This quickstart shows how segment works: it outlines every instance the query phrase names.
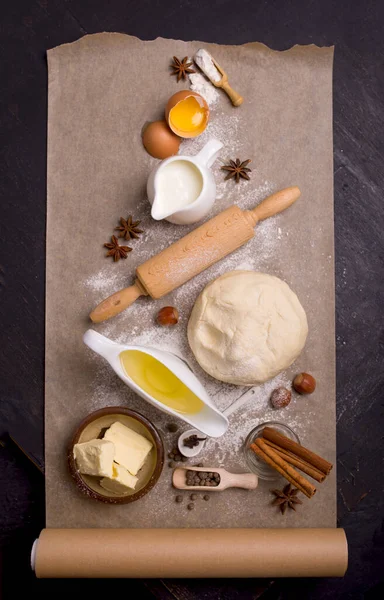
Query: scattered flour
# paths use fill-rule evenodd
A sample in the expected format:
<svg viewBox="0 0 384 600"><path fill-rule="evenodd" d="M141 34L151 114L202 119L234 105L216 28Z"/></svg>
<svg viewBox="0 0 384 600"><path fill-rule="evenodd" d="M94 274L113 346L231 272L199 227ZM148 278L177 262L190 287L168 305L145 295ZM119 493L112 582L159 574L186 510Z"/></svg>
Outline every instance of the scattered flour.
<svg viewBox="0 0 384 600"><path fill-rule="evenodd" d="M219 99L220 95L219 93L208 79L207 79L200 73L190 73L189 76L190 84L190 88L195 92L199 94L206 100L207 104L211 107L216 104Z"/></svg>
<svg viewBox="0 0 384 600"><path fill-rule="evenodd" d="M164 298L156 301L146 297L141 298L126 311L116 317L97 326L99 332L118 342L148 346L161 349L165 348L186 360L220 410L224 410L244 392L247 388L217 381L205 373L195 360L187 341L186 325L195 300L208 282L228 271L237 269L264 270L277 248L279 215L259 224L256 235L244 246L209 268ZM203 451L208 460L211 454L215 464L230 464L236 456L236 464L245 467L240 449L250 429L262 421L282 419L298 433L300 423L290 418L289 410L275 411L269 406L269 398L272 391L278 386L290 387L290 381L283 373L272 380L256 388L256 392L248 404L231 416L228 432L217 442L212 440ZM143 401L121 382L107 364L96 354L91 358L98 363L92 398L92 406L95 410L106 405L123 404L128 401L130 406L143 411ZM90 304L96 304L108 294L122 286L120 274L112 273L109 265L85 281L85 287L90 298ZM173 305L178 308L181 318L177 326L170 328L159 327L154 320L160 306ZM265 181L260 187L243 191L239 203L243 208L249 208L271 192L274 186ZM147 404L145 412L160 428L164 435L169 417ZM168 244L184 235L177 226L161 223L156 225L167 229ZM137 265L147 259L149 253L137 247ZM127 286L132 282L127 280Z"/></svg>
<svg viewBox="0 0 384 600"><path fill-rule="evenodd" d="M212 138L216 138L224 144L224 148L221 157L223 162L226 162L228 159L233 158L234 154L241 150L242 144L239 133L240 119L238 115L227 115L218 108L212 114L208 125L206 129L201 135L194 139L184 140L180 146L179 154L186 155L196 155L206 143ZM222 172L219 179L223 182ZM245 187L250 182L244 182Z"/></svg>
<svg viewBox="0 0 384 600"><path fill-rule="evenodd" d="M279 215L258 224L255 236L245 245L207 269L162 299L156 301L146 297L139 298L129 309L109 321L97 325L97 331L116 341L129 344L149 346L170 351L186 360L220 410L224 410L249 388L218 382L205 373L195 360L187 341L187 322L195 300L207 283L226 272L237 269L266 270L277 251L282 234L281 221ZM227 433L218 440L210 440L204 450L204 460L211 461L215 464L246 468L241 448L246 437L251 429L261 422L272 420L281 420L294 429L299 436L311 419L311 415L307 413L305 421L297 419L291 408L298 400L293 399L289 407L276 411L270 406L269 397L274 388L281 386L290 388L290 379L284 372L268 382L255 388L255 393L248 403L230 417L230 425ZM145 233L134 244L134 250L129 257L129 269L125 260L123 278L121 269L112 270L110 263L84 281L84 289L91 306L95 305L111 293L133 282L135 268L150 257L147 241L157 240L155 247L158 253L196 227L182 227L162 221L154 222L144 209L145 199L132 208L135 214L146 214L141 223ZM172 418L142 400L120 381L106 362L89 350L88 356L95 369L94 385L90 408L95 410L104 406L128 403L133 408L145 413L158 426L167 442L174 443L176 437L167 432L166 425ZM219 168L214 169L217 188L217 200L208 219L234 203L244 209L250 209L275 190L274 184L266 180L257 184L257 164L252 164L254 176L249 182L243 181L238 185L224 180L223 174ZM235 114L227 115L216 108L207 129L198 139L183 141L179 154L195 155L211 137L215 137L225 144L221 159L223 163L241 153L242 144L239 129L239 116ZM172 328L162 328L154 321L158 310L164 305L173 305L177 307L181 316L179 324ZM180 432L190 427L179 420ZM216 94L215 88L207 82Z"/></svg>
<svg viewBox="0 0 384 600"><path fill-rule="evenodd" d="M203 49L199 49L194 56L194 60L200 69L204 72L207 77L213 81L218 82L223 77L216 67L211 56L207 51Z"/></svg>
<svg viewBox="0 0 384 600"><path fill-rule="evenodd" d="M94 275L93 275L86 280L85 285L89 288L93 290L98 292L109 293L111 289L117 288L121 281L121 277L120 273L116 272L112 272L110 268L106 266L106 267Z"/></svg>

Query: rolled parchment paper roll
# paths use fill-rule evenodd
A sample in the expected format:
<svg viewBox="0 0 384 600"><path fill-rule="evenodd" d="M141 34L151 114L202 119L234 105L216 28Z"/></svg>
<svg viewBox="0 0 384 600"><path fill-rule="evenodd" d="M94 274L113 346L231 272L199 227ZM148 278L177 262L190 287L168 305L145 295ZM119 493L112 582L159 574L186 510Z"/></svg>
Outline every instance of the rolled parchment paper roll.
<svg viewBox="0 0 384 600"><path fill-rule="evenodd" d="M37 578L207 578L286 577L342 577L347 569L348 553L346 537L343 529L44 529L33 545L31 562Z"/></svg>

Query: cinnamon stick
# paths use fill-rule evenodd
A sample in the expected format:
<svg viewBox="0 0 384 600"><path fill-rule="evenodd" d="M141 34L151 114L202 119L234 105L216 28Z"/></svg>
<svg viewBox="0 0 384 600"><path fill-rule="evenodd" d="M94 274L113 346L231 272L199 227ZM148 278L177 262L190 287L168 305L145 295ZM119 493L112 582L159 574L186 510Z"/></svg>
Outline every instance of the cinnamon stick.
<svg viewBox="0 0 384 600"><path fill-rule="evenodd" d="M292 452L294 455L303 459L311 465L326 475L328 475L333 467L332 463L329 462L318 455L278 432L278 431L270 427L265 427L262 434L264 439L277 444L282 449Z"/></svg>
<svg viewBox="0 0 384 600"><path fill-rule="evenodd" d="M288 463L296 467L317 481L321 483L325 480L325 474L308 463L302 459L296 456L291 452L287 450L281 448L276 444L265 439L265 443L272 448Z"/></svg>
<svg viewBox="0 0 384 600"><path fill-rule="evenodd" d="M277 454L275 450L268 446L263 439L257 438L254 443L250 446L253 451L269 465L280 473L280 474L309 498L310 498L316 493L316 488L304 477L300 474L283 459Z"/></svg>

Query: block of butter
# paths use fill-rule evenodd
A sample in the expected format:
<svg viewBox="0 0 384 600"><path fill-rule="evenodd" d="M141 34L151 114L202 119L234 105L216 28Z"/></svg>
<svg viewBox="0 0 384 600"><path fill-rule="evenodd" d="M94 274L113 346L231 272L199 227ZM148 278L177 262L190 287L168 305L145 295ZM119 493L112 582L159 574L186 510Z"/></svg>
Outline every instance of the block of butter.
<svg viewBox="0 0 384 600"><path fill-rule="evenodd" d="M90 475L102 477L112 477L113 471L113 463L115 455L115 445L110 441L102 439L93 439L87 442L74 444L73 452L77 467L80 473Z"/></svg>
<svg viewBox="0 0 384 600"><path fill-rule="evenodd" d="M110 492L114 493L118 495L123 495L135 488L138 478L132 475L128 472L126 468L114 462L112 477L105 477L100 481L100 485L105 489Z"/></svg>
<svg viewBox="0 0 384 600"><path fill-rule="evenodd" d="M119 422L114 422L109 428L104 435L104 439L114 443L115 449L115 455L114 460L128 470L132 475L136 475L144 463L153 445L148 439L127 427Z"/></svg>

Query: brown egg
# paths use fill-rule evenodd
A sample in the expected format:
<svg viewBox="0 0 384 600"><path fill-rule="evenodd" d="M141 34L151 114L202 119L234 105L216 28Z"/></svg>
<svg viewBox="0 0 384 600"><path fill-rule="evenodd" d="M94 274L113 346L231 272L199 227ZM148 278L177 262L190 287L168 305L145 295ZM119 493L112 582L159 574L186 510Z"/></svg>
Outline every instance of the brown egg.
<svg viewBox="0 0 384 600"><path fill-rule="evenodd" d="M209 108L207 103L202 96L190 90L183 90L173 95L168 101L165 112L165 118L170 128L174 133L183 138L193 138L203 133L207 126L209 118Z"/></svg>
<svg viewBox="0 0 384 600"><path fill-rule="evenodd" d="M179 137L172 132L165 121L156 121L150 123L143 132L142 137L143 144L147 152L152 156L159 159L164 159L176 154L178 152L181 141L180 137Z"/></svg>

